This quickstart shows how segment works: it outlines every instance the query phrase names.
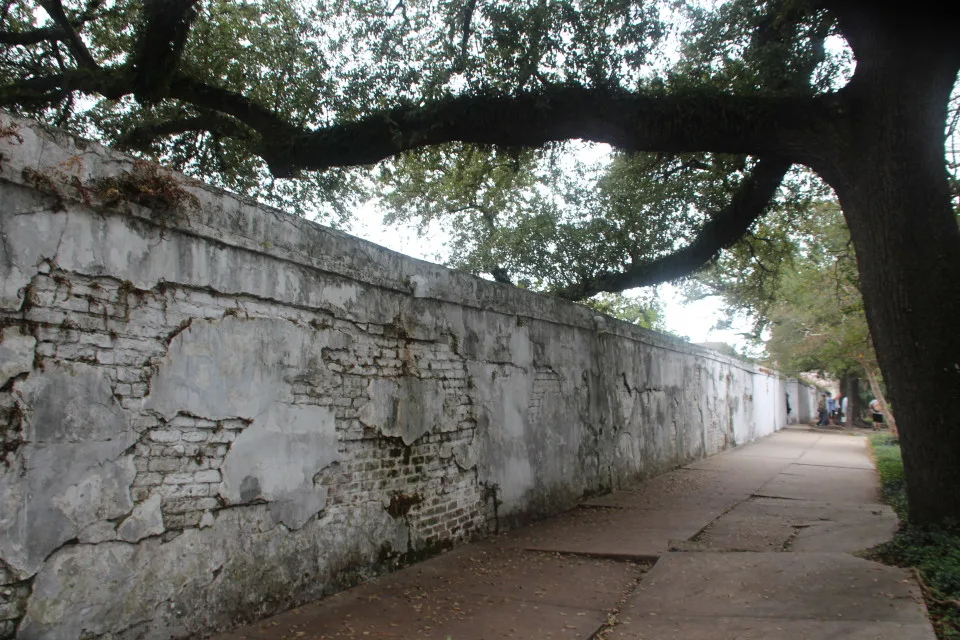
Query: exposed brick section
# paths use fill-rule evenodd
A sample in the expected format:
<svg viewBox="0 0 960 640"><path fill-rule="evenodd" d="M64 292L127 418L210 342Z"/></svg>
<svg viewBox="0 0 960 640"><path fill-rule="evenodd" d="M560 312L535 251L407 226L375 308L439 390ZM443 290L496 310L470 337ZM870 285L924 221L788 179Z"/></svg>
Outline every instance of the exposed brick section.
<svg viewBox="0 0 960 640"><path fill-rule="evenodd" d="M422 500L407 516L414 545L433 545L462 539L487 531L492 513L473 470L460 469L451 455L452 445L471 446L476 426L464 362L448 341L416 341L399 335L396 327L331 320L328 316L266 303L169 286L148 292L112 278L92 278L55 270L31 280L24 317L37 339L37 361L53 363L79 362L101 368L113 384L113 392L142 436L136 446L136 478L130 493L137 503L156 493L162 496L165 527L172 530L198 526L204 512L219 509L220 468L231 444L249 422L240 419L215 421L182 414L169 421L140 409L140 401L148 394L155 361L166 353L167 339L195 319L240 315L254 317L282 317L308 326L346 330L355 338L350 350L325 349L321 357L332 375L319 385L316 380L290 380L295 403L332 407L336 415L342 461L322 479L329 488L331 505L347 505L362 502L389 503L390 496L398 491L421 494ZM366 394L369 378L411 376L438 380L448 393L445 409L454 419L408 448L365 427L358 420L358 409L371 400ZM0 416L11 416L10 405L0 405ZM4 437L16 438L12 429L4 425Z"/></svg>
<svg viewBox="0 0 960 640"><path fill-rule="evenodd" d="M213 511L223 506L219 496L221 476L219 471L230 445L249 422L242 420L224 420L216 421L181 415L168 422L157 420L158 426L145 431L136 447L135 463L137 472L131 491L134 501L141 502L154 494L161 495L164 524L169 531L197 526L205 512Z"/></svg>

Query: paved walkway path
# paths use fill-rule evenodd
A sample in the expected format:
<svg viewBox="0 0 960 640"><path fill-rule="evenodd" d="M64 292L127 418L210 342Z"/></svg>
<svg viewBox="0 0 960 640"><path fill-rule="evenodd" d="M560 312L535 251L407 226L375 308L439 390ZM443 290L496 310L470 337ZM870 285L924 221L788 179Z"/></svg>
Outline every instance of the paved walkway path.
<svg viewBox="0 0 960 640"><path fill-rule="evenodd" d="M220 636L216 640L342 639L479 640L521 639L694 640L935 640L915 582L906 571L864 560L851 554L889 539L898 524L893 511L879 502L878 485L865 438L856 435L788 429L761 441L703 460L623 491L592 500L564 515L456 550L340 594Z"/></svg>

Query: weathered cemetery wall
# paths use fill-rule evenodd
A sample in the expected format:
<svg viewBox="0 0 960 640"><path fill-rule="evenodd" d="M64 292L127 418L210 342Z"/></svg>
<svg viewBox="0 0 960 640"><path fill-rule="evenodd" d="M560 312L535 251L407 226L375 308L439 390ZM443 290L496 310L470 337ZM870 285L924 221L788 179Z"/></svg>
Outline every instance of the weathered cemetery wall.
<svg viewBox="0 0 960 640"><path fill-rule="evenodd" d="M214 190L92 144L0 115L0 444L0 638L62 640L82 638L159 639L201 633L317 598L391 566L464 540L573 507L580 499L772 432L786 423L784 381L753 366L595 314L583 307L444 269Z"/></svg>
<svg viewBox="0 0 960 640"><path fill-rule="evenodd" d="M796 378L788 378L786 382L786 388L788 407L787 424L805 424L816 420L817 388Z"/></svg>

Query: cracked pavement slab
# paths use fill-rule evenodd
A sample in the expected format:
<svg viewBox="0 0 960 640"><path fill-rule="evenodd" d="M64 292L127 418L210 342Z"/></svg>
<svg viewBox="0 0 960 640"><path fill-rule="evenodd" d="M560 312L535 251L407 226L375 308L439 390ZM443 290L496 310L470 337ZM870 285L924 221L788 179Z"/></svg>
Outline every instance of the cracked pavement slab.
<svg viewBox="0 0 960 640"><path fill-rule="evenodd" d="M464 547L347 591L225 635L217 636L217 640L262 640L284 638L403 638L428 640L454 638L586 638L607 622L609 605L622 599L624 593L636 587L637 580L650 565L502 548L495 543L481 543Z"/></svg>

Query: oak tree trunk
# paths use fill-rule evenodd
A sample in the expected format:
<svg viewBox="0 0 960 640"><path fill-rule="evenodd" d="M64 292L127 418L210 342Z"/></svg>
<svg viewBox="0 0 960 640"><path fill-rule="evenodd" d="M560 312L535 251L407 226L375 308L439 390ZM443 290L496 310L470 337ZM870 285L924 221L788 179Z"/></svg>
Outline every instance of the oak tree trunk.
<svg viewBox="0 0 960 640"><path fill-rule="evenodd" d="M840 389L841 395L847 398L847 403L846 426L851 427L865 426L861 417L862 409L860 395L860 391L859 378L850 374L844 374L841 379L840 384Z"/></svg>
<svg viewBox="0 0 960 640"><path fill-rule="evenodd" d="M897 412L907 482L910 520L920 525L960 520L960 232L952 206L944 159L945 127L948 100L960 66L950 44L941 43L934 37L911 37L892 27L855 42L859 67L854 81L848 86L848 122L837 135L836 153L820 171L837 192L855 244L866 313L890 401Z"/></svg>

